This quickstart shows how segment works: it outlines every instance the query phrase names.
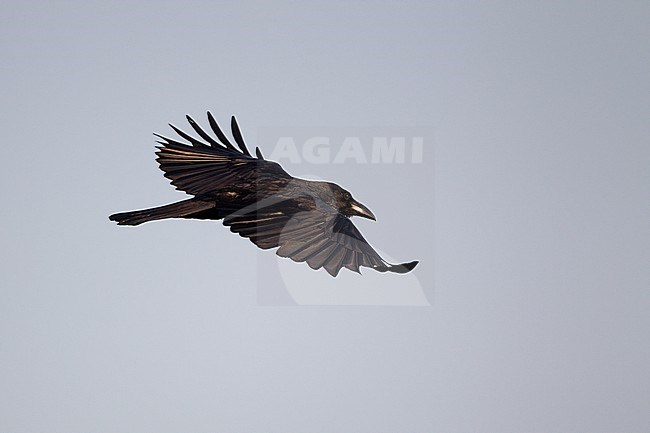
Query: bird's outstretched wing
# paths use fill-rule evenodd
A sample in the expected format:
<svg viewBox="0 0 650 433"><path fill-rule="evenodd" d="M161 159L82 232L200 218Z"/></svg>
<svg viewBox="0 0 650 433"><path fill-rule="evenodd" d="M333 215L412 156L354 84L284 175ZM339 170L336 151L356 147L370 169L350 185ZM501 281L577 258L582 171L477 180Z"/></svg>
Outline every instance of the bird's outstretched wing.
<svg viewBox="0 0 650 433"><path fill-rule="evenodd" d="M358 272L360 267L369 267L381 272L407 273L417 265L418 261L394 265L386 262L368 243L350 219L338 213L332 214L325 209L309 202L311 198L278 201L267 206L262 205L241 210L225 218L223 223L240 236L248 238L259 247L263 249L278 247L277 254L282 257L287 257L297 262L306 262L313 269L325 268L330 275L336 276L343 267ZM306 206L312 209L305 210Z"/></svg>
<svg viewBox="0 0 650 433"><path fill-rule="evenodd" d="M176 188L192 195L198 195L229 188L231 186L246 184L254 185L266 178L282 178L291 179L290 175L284 171L279 164L264 159L258 147L253 157L245 144L235 117L231 118L231 129L237 148L230 142L209 111L208 120L216 139L205 132L190 116L186 116L189 123L202 140L197 139L170 124L171 128L188 143L184 143L156 134L160 139L157 154L157 160L161 169Z"/></svg>

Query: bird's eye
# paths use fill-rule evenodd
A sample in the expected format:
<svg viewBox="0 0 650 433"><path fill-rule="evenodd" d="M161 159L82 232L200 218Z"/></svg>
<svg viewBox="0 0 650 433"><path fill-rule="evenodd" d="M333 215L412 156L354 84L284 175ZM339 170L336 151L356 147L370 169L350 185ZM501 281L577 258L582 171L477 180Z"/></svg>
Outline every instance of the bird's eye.
<svg viewBox="0 0 650 433"><path fill-rule="evenodd" d="M344 193L344 197L346 200L350 200L351 198L351 194L349 192L345 192L347 193Z"/></svg>

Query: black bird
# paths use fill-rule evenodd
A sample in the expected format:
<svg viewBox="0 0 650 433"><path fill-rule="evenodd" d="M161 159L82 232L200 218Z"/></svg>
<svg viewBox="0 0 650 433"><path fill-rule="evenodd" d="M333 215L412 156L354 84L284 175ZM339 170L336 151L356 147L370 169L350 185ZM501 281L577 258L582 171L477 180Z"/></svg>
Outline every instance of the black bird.
<svg viewBox="0 0 650 433"><path fill-rule="evenodd" d="M156 134L160 139L157 153L157 160L161 169L175 187L195 197L183 201L149 209L114 214L108 218L122 225L137 225L150 221L171 218L223 220L223 224L233 232L249 239L261 249L279 248L276 253L298 262L306 261L312 269L325 268L330 275L336 276L343 266L358 273L361 266L384 272L408 273L417 265L418 261L394 265L387 263L367 242L349 218L355 215L375 220L373 213L365 206L353 199L350 193L336 184L322 181L311 181L292 177L277 163L264 159L258 147L252 156L245 144L235 117L231 118L231 128L236 147L227 138L209 111L208 120L216 139L206 133L190 116L186 116L190 125L203 140L196 139L170 124L171 128L189 143L184 143Z"/></svg>

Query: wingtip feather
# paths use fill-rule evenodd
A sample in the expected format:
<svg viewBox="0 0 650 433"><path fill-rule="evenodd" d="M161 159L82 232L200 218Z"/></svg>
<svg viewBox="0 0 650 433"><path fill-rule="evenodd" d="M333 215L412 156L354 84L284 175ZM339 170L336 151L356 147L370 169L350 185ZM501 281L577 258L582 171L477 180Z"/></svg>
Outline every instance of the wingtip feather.
<svg viewBox="0 0 650 433"><path fill-rule="evenodd" d="M388 265L382 268L376 268L381 272L387 272L385 271L401 274L405 274L411 271L418 265L419 261L413 261L409 262L395 265Z"/></svg>

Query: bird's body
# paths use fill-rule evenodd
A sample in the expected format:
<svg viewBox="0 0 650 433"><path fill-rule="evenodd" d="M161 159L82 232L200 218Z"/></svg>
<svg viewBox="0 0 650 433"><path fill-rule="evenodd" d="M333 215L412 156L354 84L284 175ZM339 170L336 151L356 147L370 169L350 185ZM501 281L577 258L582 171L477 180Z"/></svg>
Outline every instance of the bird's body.
<svg viewBox="0 0 650 433"><path fill-rule="evenodd" d="M335 277L343 266L358 272L360 266L370 267L381 272L388 271L402 273L412 270L418 262L393 265L386 263L366 241L348 217L356 215L376 219L369 209L353 199L350 193L334 183L293 178L277 163L264 159L258 147L253 157L247 149L234 117L231 126L238 149L228 141L212 116L208 113L210 124L219 141L209 136L187 115L188 122L204 141L198 140L170 125L190 145L160 136L157 160L172 184L194 197L180 202L154 208L111 215L110 219L121 225L135 225L154 220L174 218L222 220L231 231L249 239L262 249L279 247L277 254L295 261L306 261L314 270L323 267Z"/></svg>

